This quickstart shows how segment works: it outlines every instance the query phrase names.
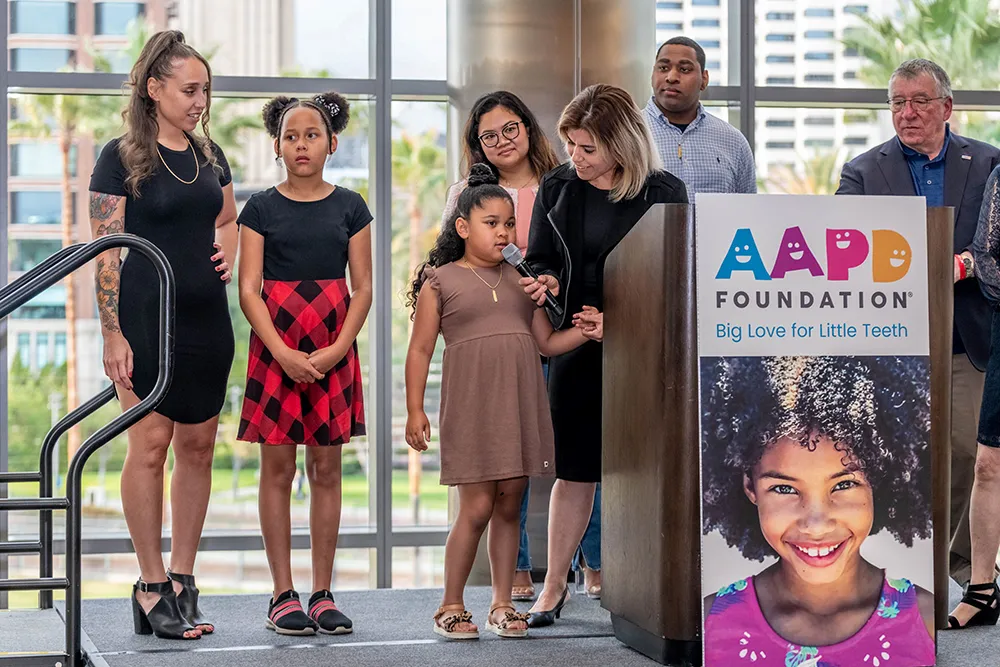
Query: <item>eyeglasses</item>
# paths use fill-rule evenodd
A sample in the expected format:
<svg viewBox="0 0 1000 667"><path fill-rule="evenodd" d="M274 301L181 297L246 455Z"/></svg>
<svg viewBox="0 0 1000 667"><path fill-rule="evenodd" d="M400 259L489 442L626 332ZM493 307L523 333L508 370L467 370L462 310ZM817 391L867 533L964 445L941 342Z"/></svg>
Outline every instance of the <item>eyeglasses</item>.
<svg viewBox="0 0 1000 667"><path fill-rule="evenodd" d="M910 103L914 111L919 112L923 112L927 110L931 102L948 98L944 96L930 98L922 96L911 98L896 98L886 101L893 113L899 113L904 109L907 102Z"/></svg>
<svg viewBox="0 0 1000 667"><path fill-rule="evenodd" d="M519 121L511 121L503 126L501 133L505 139L512 141L519 136L519 127L522 123ZM485 147L494 148L498 146L500 141L500 137L496 131L487 131L477 137Z"/></svg>

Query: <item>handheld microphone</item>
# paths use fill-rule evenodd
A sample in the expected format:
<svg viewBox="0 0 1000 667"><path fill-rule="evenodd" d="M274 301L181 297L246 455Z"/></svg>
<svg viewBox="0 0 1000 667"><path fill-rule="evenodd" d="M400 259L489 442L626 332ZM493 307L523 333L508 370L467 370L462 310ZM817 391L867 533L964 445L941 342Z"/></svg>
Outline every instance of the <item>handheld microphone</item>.
<svg viewBox="0 0 1000 667"><path fill-rule="evenodd" d="M503 256L505 261L516 269L521 276L538 280L538 275L524 259L522 254L515 244L509 243L502 251ZM545 297L546 297L544 307L550 310L556 318L563 318L563 309L550 292L546 290Z"/></svg>

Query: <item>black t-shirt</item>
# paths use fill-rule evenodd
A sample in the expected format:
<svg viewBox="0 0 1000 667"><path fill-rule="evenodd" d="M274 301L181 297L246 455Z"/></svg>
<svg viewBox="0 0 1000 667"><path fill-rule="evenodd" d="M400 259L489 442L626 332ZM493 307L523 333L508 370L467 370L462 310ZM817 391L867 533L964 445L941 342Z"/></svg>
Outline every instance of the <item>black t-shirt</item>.
<svg viewBox="0 0 1000 667"><path fill-rule="evenodd" d="M686 130L690 123L681 124L679 123L671 123L674 127L678 128L681 132L682 133Z"/></svg>
<svg viewBox="0 0 1000 667"><path fill-rule="evenodd" d="M247 201L236 223L246 226L264 237L263 276L265 280L325 280L345 278L348 259L348 245L350 238L367 226L373 219L365 201L360 194L338 185L327 197L317 201L305 202L293 200L283 195L274 187L255 194Z"/></svg>

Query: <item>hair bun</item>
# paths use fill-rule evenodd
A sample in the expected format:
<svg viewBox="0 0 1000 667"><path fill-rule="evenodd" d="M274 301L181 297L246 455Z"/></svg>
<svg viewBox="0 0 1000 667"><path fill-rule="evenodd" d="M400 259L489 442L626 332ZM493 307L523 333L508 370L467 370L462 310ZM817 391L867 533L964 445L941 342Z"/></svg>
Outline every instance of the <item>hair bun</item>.
<svg viewBox="0 0 1000 667"><path fill-rule="evenodd" d="M478 163L471 166L467 181L467 186L472 187L484 185L498 185L499 181L498 177L493 170L490 165L483 163Z"/></svg>

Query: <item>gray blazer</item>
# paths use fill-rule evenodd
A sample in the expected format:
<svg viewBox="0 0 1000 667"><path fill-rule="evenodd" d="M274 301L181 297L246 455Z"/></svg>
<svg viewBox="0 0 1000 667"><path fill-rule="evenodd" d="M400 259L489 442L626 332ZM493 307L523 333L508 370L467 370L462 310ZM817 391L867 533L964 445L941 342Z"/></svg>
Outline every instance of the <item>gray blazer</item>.
<svg viewBox="0 0 1000 667"><path fill-rule="evenodd" d="M970 251L977 226L987 179L1000 161L1000 148L952 133L945 161L945 180L944 205L955 209L954 252ZM898 139L894 138L856 157L843 167L838 194L915 196L916 192L908 165ZM992 310L982 293L976 279L968 279L955 284L955 332L960 338L970 360L977 369L984 370L989 357Z"/></svg>

